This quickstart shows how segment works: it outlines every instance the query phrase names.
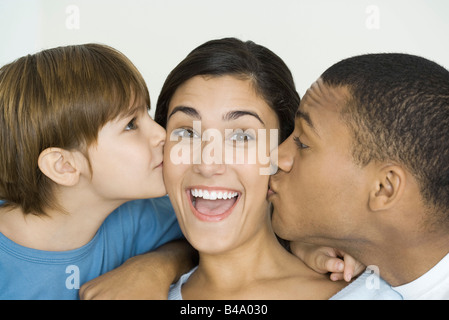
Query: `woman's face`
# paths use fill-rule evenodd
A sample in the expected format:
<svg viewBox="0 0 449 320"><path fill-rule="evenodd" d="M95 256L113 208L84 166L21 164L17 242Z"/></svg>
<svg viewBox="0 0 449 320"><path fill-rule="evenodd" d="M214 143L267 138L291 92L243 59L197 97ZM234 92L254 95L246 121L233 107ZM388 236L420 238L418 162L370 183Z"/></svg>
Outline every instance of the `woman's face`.
<svg viewBox="0 0 449 320"><path fill-rule="evenodd" d="M269 226L267 194L269 176L266 172L270 165L268 157L273 145L273 140L270 146L270 134L276 133L279 126L276 114L254 90L250 81L228 76L211 77L197 76L187 81L177 89L169 105L167 127L167 140L165 145L163 172L167 190L176 212L181 227L187 239L199 252L216 253L231 250L244 242ZM272 137L277 145L277 134Z"/></svg>

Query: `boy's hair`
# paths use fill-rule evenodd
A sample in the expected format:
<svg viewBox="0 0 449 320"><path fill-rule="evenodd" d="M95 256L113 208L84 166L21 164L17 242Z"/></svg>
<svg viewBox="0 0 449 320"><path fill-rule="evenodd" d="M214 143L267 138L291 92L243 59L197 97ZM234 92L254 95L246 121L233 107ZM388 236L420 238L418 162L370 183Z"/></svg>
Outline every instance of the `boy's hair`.
<svg viewBox="0 0 449 320"><path fill-rule="evenodd" d="M353 156L359 164L364 165L373 160L384 161L391 161L404 165L418 181L423 198L429 207L436 209L447 214L449 209L449 71L435 63L426 59L410 54L369 54L346 59L329 68L321 77L327 86L348 86L351 96L342 115L349 125L354 137ZM449 216L438 217L438 221L445 220L449 223Z"/></svg>
<svg viewBox="0 0 449 320"><path fill-rule="evenodd" d="M0 199L5 201L5 206L20 206L24 213L45 214L46 209L60 207L55 202L52 190L54 183L38 169L38 158L41 152L50 147L57 147L69 150L78 150L86 154L88 146L96 141L100 129L108 122L118 117L127 115L137 104L150 106L149 93L144 80L136 68L123 54L108 46L96 44L87 44L54 48L22 57L0 68Z"/></svg>

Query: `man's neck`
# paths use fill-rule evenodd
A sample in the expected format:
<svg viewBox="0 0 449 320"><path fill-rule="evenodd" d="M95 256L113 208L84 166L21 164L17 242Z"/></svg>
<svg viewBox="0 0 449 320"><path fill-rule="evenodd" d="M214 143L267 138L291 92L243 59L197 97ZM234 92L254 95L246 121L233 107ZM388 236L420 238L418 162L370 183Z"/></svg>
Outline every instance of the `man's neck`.
<svg viewBox="0 0 449 320"><path fill-rule="evenodd" d="M449 253L449 235L443 235L438 236L433 236L426 239L422 238L421 241L405 243L394 243L394 241L385 241L382 245L378 245L374 247L363 250L364 254L360 257L360 261L367 265L374 265L378 267L380 272L380 276L392 286L399 286L413 281L423 275L431 269L442 259Z"/></svg>

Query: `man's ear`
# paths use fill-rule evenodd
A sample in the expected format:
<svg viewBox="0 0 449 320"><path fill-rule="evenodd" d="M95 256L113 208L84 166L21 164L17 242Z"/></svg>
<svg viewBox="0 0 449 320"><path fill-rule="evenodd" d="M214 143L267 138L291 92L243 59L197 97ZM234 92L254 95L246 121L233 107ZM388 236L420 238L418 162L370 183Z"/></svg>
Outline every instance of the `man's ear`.
<svg viewBox="0 0 449 320"><path fill-rule="evenodd" d="M370 193L369 200L369 206L371 210L376 211L389 209L394 206L401 197L404 191L406 182L406 174L403 168L397 165L388 165L380 168L376 175L376 180Z"/></svg>
<svg viewBox="0 0 449 320"><path fill-rule="evenodd" d="M73 186L77 184L79 180L80 175L80 171L77 166L76 158L72 152L61 148L48 148L40 153L38 160L38 164L39 168L45 175L56 183L60 185L67 186Z"/></svg>

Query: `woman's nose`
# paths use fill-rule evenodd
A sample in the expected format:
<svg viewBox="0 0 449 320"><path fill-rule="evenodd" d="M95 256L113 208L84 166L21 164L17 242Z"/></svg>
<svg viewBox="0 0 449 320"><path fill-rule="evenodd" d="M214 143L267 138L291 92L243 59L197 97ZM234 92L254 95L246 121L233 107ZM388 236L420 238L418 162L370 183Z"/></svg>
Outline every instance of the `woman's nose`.
<svg viewBox="0 0 449 320"><path fill-rule="evenodd" d="M203 142L202 147L197 149L197 151L202 150L200 152L196 152L193 158L193 168L194 172L198 173L208 178L218 174L222 174L226 172L226 164L224 163L223 156L222 144L218 138L212 142Z"/></svg>

